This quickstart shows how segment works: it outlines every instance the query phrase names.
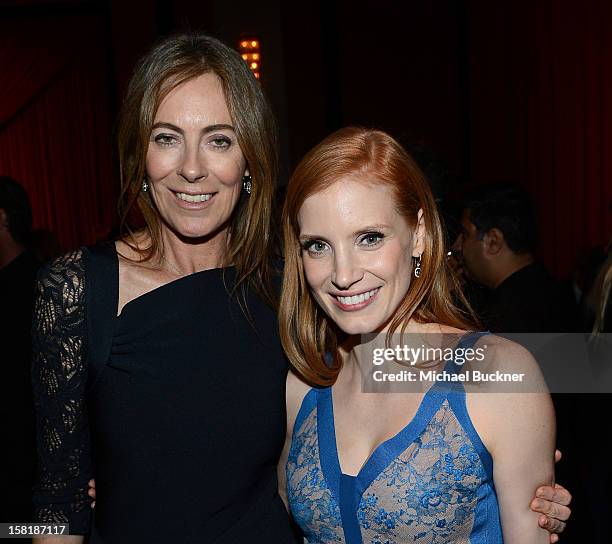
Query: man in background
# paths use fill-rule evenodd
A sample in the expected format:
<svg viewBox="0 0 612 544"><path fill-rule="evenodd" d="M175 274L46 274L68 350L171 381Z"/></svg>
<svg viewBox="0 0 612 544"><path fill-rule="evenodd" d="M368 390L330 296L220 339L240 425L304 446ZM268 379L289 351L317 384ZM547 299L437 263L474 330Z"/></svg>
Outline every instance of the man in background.
<svg viewBox="0 0 612 544"><path fill-rule="evenodd" d="M538 240L538 230L533 206L527 194L515 185L504 184L480 187L469 193L464 200L461 216L461 230L453 249L460 251L460 262L468 279L485 288L479 291L474 306L486 329L501 333L559 332L578 331L576 306L570 293L561 288L534 255Z"/></svg>
<svg viewBox="0 0 612 544"><path fill-rule="evenodd" d="M35 281L38 263L33 253L27 248L32 226L32 213L27 193L19 183L10 177L0 176L0 298L3 317L0 330L0 430L2 437L0 444L0 522L22 522L31 520L31 491L34 479L35 461L35 425L30 375L31 341L30 333L33 307Z"/></svg>

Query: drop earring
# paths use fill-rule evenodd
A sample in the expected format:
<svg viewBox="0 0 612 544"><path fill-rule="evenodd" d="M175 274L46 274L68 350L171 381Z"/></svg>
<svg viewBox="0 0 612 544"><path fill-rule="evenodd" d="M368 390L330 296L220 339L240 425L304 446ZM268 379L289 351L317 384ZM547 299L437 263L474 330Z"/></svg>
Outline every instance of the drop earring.
<svg viewBox="0 0 612 544"><path fill-rule="evenodd" d="M250 195L252 191L252 177L248 174L243 176L243 188L248 195Z"/></svg>
<svg viewBox="0 0 612 544"><path fill-rule="evenodd" d="M421 274L421 266L422 258L420 254L417 259L416 257L416 264L414 270L414 274L415 278L419 278Z"/></svg>
<svg viewBox="0 0 612 544"><path fill-rule="evenodd" d="M145 178L142 183L142 191L146 193L148 191L149 187L149 185L146 179L147 178Z"/></svg>

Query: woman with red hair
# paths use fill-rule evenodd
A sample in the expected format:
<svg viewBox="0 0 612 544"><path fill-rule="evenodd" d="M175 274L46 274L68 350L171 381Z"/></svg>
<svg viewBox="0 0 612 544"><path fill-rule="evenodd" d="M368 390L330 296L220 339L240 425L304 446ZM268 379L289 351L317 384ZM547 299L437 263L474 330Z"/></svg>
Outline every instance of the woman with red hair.
<svg viewBox="0 0 612 544"><path fill-rule="evenodd" d="M287 379L288 424L287 437L279 471L286 502L308 542L385 543L427 542L546 543L550 538L528 506L535 487L552 483L555 422L552 404L537 365L529 353L514 343L478 331L478 323L455 303L453 281L446 265L442 227L431 190L418 168L401 146L384 132L354 127L338 130L310 151L297 167L289 183L283 217L286 262L279 317L282 344L296 372ZM394 387L403 394L376 393L384 366L372 366L372 352L392 355L396 377L429 370L431 383L422 378L410 388ZM486 362L486 374L501 372L526 376L521 386L530 393L516 394L517 389L470 381L467 369L483 369ZM417 342L442 352L450 346L454 360L427 358L413 366L398 364L402 348L415 348ZM470 366L457 356L486 351L486 360Z"/></svg>

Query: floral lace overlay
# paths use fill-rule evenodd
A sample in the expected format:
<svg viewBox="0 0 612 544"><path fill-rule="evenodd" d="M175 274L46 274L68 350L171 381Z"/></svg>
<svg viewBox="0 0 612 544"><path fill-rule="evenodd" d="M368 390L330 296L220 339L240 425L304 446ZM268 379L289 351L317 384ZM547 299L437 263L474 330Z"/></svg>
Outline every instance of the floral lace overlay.
<svg viewBox="0 0 612 544"><path fill-rule="evenodd" d="M37 416L38 480L34 491L35 523L69 523L71 533L86 534L90 528L90 500L87 494L87 482L91 475L89 444L89 431L85 398L87 382L86 349L86 320L83 252L79 250L58 258L47 265L39 272L32 329L33 347L32 378Z"/></svg>
<svg viewBox="0 0 612 544"><path fill-rule="evenodd" d="M287 462L286 469L288 496L288 500L293 517L304 532L306 540L309 544L319 543L324 544L336 542L345 543L342 527L340 510L330 491L324 478L319 459L319 452L317 436L317 414L315 408L305 420L300 429L296 429Z"/></svg>
<svg viewBox="0 0 612 544"><path fill-rule="evenodd" d="M444 401L421 435L376 478L365 491L361 499L357 514L362 531L363 542L390 544L413 542L425 544L468 543L472 529L479 487L487 477L477 454L448 403Z"/></svg>
<svg viewBox="0 0 612 544"><path fill-rule="evenodd" d="M334 542L384 544L430 544L482 542L489 544L502 542L497 501L491 475L480 457L487 454L469 421L460 396L449 402L449 397L436 401L434 397L423 399L431 414L415 423L416 419L405 429L414 428L414 434L406 434L406 444L396 441L403 440L401 432L394 438L396 445L374 451L371 457L378 456L373 466L380 466L381 473L369 475L368 463L356 477L341 476L336 451L328 451L326 444L335 442L332 419L328 427L327 413L321 415L323 422L317 427L318 410L326 409L325 392L317 392L317 403L294 434L286 470L289 502L292 514L304 533L308 543ZM347 487L335 489L329 485L337 478L347 478ZM325 444L322 456L318 433L324 433ZM386 459L384 451L400 451L389 455L395 458ZM337 459L321 464L331 454Z"/></svg>

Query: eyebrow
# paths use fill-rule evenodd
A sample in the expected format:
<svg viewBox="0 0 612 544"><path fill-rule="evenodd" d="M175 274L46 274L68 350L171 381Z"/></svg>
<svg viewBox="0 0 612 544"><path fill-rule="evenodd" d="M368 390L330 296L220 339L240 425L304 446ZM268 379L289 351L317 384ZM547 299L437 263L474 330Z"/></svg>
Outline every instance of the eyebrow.
<svg viewBox="0 0 612 544"><path fill-rule="evenodd" d="M382 224L376 224L372 225L369 225L364 227L353 233L353 236L357 236L357 235L373 231L389 229L390 228L388 225Z"/></svg>
<svg viewBox="0 0 612 544"><path fill-rule="evenodd" d="M325 237L314 235L307 234L303 234L299 236L299 241L318 240L326 241Z"/></svg>
<svg viewBox="0 0 612 544"><path fill-rule="evenodd" d="M212 124L214 125L209 125L203 128L201 132L203 133L207 133L220 130L228 130L235 131L234 126L227 124ZM184 135L183 129L171 123L163 122L157 122L152 126L152 130L159 128L166 128L177 132Z"/></svg>
<svg viewBox="0 0 612 544"><path fill-rule="evenodd" d="M383 224L373 225L366 226L352 233L352 236L355 237L362 234L379 230L385 230L391 228L387 225ZM305 234L301 234L299 237L300 240L310 240L315 239L325 241L327 241L325 237L316 235Z"/></svg>

